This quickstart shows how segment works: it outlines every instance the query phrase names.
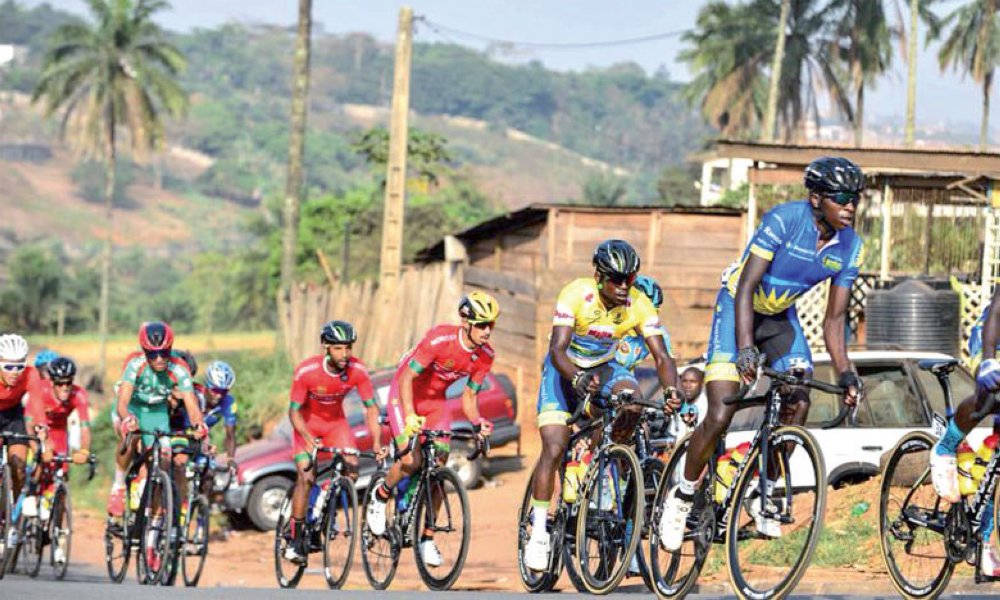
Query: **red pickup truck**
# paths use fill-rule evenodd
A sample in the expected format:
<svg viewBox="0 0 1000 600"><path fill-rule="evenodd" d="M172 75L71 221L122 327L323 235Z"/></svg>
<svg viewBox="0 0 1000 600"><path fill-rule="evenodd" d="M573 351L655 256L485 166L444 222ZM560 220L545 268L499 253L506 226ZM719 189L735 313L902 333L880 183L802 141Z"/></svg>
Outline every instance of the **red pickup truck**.
<svg viewBox="0 0 1000 600"><path fill-rule="evenodd" d="M268 438L241 445L236 451L237 479L225 494L225 509L239 519L246 518L260 530L274 529L278 511L286 491L294 482L296 469L292 460L290 424L286 416ZM495 448L517 443L517 452L520 456L520 428L516 419L517 404L514 387L505 375L489 373L478 396L479 408L481 415L493 423L494 429L490 445ZM355 390L345 398L345 413L355 434L359 449L371 450L372 442L365 423L363 408ZM459 475L467 487L474 487L479 482L483 457L471 462L466 459L468 449L460 447L455 443L448 463ZM446 392L455 430L471 430L471 424L461 408L461 392L466 382L466 377L453 383ZM383 414L393 370L377 372L372 377L379 405ZM360 462L359 489L365 488L376 468L375 461L364 459ZM385 444L391 438L388 426L383 426L381 438Z"/></svg>

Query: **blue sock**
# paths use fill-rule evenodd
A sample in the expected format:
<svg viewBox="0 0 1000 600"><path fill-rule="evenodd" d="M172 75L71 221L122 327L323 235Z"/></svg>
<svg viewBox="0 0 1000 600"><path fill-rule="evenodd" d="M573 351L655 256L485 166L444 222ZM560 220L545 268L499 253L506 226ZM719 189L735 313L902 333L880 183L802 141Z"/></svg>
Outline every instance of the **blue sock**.
<svg viewBox="0 0 1000 600"><path fill-rule="evenodd" d="M983 525L981 532L983 542L989 543L990 537L994 527L993 512L994 514L994 504L993 500L990 500L986 507L983 517Z"/></svg>
<svg viewBox="0 0 1000 600"><path fill-rule="evenodd" d="M958 428L955 417L951 417L948 422L947 428L943 436L937 445L937 455L955 454L959 443L964 439L965 434Z"/></svg>

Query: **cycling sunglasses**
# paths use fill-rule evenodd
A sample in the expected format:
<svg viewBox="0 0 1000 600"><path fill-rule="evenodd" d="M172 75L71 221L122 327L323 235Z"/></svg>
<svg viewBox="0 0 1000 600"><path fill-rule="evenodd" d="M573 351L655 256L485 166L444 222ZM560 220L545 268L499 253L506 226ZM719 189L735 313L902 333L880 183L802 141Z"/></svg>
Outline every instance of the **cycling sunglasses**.
<svg viewBox="0 0 1000 600"><path fill-rule="evenodd" d="M824 194L824 197L841 206L845 206L849 204L857 205L861 196L857 193L851 192L839 192L837 193Z"/></svg>
<svg viewBox="0 0 1000 600"><path fill-rule="evenodd" d="M12 373L17 373L23 371L26 367L26 363L21 362L19 363L3 363L0 367L4 371Z"/></svg>
<svg viewBox="0 0 1000 600"><path fill-rule="evenodd" d="M621 286L625 285L632 286L637 276L636 272L627 275L611 274L604 275L606 279L616 286Z"/></svg>
<svg viewBox="0 0 1000 600"><path fill-rule="evenodd" d="M145 355L148 360L154 360L158 358L169 358L171 353L171 349L167 349L145 351Z"/></svg>
<svg viewBox="0 0 1000 600"><path fill-rule="evenodd" d="M472 323L472 326L478 329L485 329L487 328L494 329L497 321L486 321L482 322Z"/></svg>
<svg viewBox="0 0 1000 600"><path fill-rule="evenodd" d="M229 390L224 388L217 388L211 387L213 388L209 388L211 392L217 396L224 396L228 394Z"/></svg>
<svg viewBox="0 0 1000 600"><path fill-rule="evenodd" d="M61 379L59 380L53 380L53 386L60 387L69 387L73 385L73 379Z"/></svg>

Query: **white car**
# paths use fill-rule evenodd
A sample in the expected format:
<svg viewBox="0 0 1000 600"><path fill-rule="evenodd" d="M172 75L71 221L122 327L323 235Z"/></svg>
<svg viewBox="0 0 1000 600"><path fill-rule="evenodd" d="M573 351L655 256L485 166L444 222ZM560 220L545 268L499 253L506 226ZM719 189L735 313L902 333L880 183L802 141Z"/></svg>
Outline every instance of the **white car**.
<svg viewBox="0 0 1000 600"><path fill-rule="evenodd" d="M918 368L917 363L924 359L950 359L948 355L938 353L899 351L855 351L848 354L865 384L866 398L858 409L856 425L843 424L837 428L822 430L817 424L833 419L839 412L841 400L839 396L812 390L807 426L818 442L823 454L829 484L836 487L863 481L880 473L882 455L890 451L903 435L916 429L932 431L932 413L944 416L944 397L935 375ZM726 438L726 447L731 448L752 439L761 422L764 408L758 406L736 411ZM958 367L951 374L950 380L954 407L974 392L974 379L964 368ZM828 354L814 355L814 378L833 383L837 378ZM991 432L991 417L987 416L968 436L969 442L975 450ZM792 473L809 473L809 468L795 468L797 460L792 456ZM812 485L811 474L800 485ZM645 382L651 374L639 374Z"/></svg>

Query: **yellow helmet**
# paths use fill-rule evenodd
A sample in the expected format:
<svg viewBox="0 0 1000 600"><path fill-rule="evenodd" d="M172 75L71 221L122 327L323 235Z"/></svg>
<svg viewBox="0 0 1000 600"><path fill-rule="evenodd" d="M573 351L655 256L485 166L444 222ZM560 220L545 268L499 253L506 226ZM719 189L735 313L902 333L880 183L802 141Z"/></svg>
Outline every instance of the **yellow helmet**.
<svg viewBox="0 0 1000 600"><path fill-rule="evenodd" d="M484 292L478 291L473 291L461 299L459 306L459 313L461 317L474 324L479 323L483 323L496 321L500 312L499 305L494 297Z"/></svg>

